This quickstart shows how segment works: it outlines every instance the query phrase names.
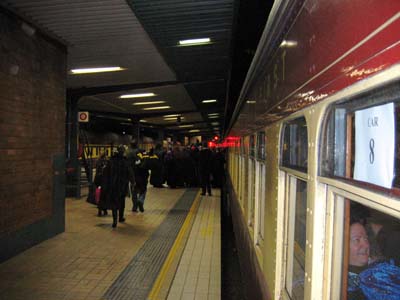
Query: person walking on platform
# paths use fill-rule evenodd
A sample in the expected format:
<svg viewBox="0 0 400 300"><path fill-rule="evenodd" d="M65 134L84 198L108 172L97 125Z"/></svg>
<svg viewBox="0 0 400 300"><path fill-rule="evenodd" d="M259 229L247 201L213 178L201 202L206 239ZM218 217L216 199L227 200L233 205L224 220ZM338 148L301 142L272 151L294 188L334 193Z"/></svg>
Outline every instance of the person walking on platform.
<svg viewBox="0 0 400 300"><path fill-rule="evenodd" d="M142 212L144 212L144 203L146 195L149 174L148 169L148 156L144 151L138 153L134 162L134 170L135 182L134 187L132 193L133 208L132 209L133 212L137 212L138 208Z"/></svg>
<svg viewBox="0 0 400 300"><path fill-rule="evenodd" d="M154 187L159 188L163 188L164 177L163 172L163 165L164 155L161 144L157 144L154 151L149 152L149 167L151 171L150 182Z"/></svg>
<svg viewBox="0 0 400 300"><path fill-rule="evenodd" d="M115 228L117 225L117 220L120 222L124 222L125 197L128 190L128 185L129 181L133 185L135 181L133 171L127 160L124 156L125 149L123 145L119 145L116 153L111 157L104 170L102 189L100 200L100 206L112 210L113 222L111 226Z"/></svg>
<svg viewBox="0 0 400 300"><path fill-rule="evenodd" d="M105 152L102 152L100 156L100 157L96 163L96 172L94 180L94 183L97 189L101 189L102 184L104 175L104 171L107 165L108 161L107 157ZM98 216L100 217L103 215L107 215L107 209L101 206L101 202L100 201L96 204L98 204ZM96 200L97 198L97 193L96 195Z"/></svg>
<svg viewBox="0 0 400 300"><path fill-rule="evenodd" d="M210 179L212 164L212 154L211 150L207 148L207 143L205 142L204 141L203 145L200 150L199 155L199 168L200 176L202 191L201 195L205 195L207 189L207 191L209 196L211 196L211 188Z"/></svg>

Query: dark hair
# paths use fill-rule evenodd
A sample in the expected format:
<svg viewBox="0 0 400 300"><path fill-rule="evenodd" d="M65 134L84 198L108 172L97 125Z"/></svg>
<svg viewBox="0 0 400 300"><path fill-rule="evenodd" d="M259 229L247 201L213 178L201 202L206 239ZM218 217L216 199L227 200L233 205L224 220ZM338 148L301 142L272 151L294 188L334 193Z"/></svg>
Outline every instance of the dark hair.
<svg viewBox="0 0 400 300"><path fill-rule="evenodd" d="M370 215L370 210L366 207L360 204L355 202L351 202L350 207L350 224L357 223L359 223L363 225L366 225L367 221L367 219Z"/></svg>

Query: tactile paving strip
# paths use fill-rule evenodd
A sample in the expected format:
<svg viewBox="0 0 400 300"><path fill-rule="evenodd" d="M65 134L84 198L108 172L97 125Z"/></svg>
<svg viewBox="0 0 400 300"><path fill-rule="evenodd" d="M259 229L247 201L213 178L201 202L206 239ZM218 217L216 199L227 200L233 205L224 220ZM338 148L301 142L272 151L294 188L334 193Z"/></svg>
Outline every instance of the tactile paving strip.
<svg viewBox="0 0 400 300"><path fill-rule="evenodd" d="M168 214L163 222L159 226L152 235L139 250L136 255L106 292L102 299L117 300L133 299L138 300L145 299L150 291L177 236L196 196L198 189L188 189L182 196Z"/></svg>

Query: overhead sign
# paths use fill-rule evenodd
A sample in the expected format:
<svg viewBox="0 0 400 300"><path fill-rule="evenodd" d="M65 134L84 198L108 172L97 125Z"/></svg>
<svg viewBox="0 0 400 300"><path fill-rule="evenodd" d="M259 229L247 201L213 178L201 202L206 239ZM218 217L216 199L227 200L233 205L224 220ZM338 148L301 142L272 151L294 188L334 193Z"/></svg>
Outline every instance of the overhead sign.
<svg viewBox="0 0 400 300"><path fill-rule="evenodd" d="M79 112L78 115L78 121L81 122L89 122L89 112Z"/></svg>
<svg viewBox="0 0 400 300"><path fill-rule="evenodd" d="M388 188L392 187L394 164L395 134L395 125L394 106L392 102L388 104L382 105L358 111L355 114L355 156L354 179L371 183Z"/></svg>

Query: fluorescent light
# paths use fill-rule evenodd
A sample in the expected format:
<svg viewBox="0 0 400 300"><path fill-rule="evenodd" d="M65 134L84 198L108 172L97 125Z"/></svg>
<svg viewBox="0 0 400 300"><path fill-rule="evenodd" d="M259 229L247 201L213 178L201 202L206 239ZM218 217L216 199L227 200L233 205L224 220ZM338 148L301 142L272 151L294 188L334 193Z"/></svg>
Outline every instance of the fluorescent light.
<svg viewBox="0 0 400 300"><path fill-rule="evenodd" d="M212 122L211 124L214 126L219 125L219 122Z"/></svg>
<svg viewBox="0 0 400 300"><path fill-rule="evenodd" d="M149 122L147 120L141 119L138 121L144 123Z"/></svg>
<svg viewBox="0 0 400 300"><path fill-rule="evenodd" d="M212 113L208 114L208 116L217 116L220 114L218 113Z"/></svg>
<svg viewBox="0 0 400 300"><path fill-rule="evenodd" d="M182 116L179 114L172 114L170 115L166 115L162 116L165 118L174 117Z"/></svg>
<svg viewBox="0 0 400 300"><path fill-rule="evenodd" d="M143 108L143 110L153 110L164 109L168 109L172 107L170 106L159 106L157 107L151 107Z"/></svg>
<svg viewBox="0 0 400 300"><path fill-rule="evenodd" d="M217 102L217 100L215 99L209 99L207 100L203 100L202 103L210 103Z"/></svg>
<svg viewBox="0 0 400 300"><path fill-rule="evenodd" d="M194 127L194 125L192 124L186 124L188 125L183 125L177 126L180 128L185 128Z"/></svg>
<svg viewBox="0 0 400 300"><path fill-rule="evenodd" d="M189 130L189 133L201 132L200 131L199 129L192 129L194 130Z"/></svg>
<svg viewBox="0 0 400 300"><path fill-rule="evenodd" d="M297 46L298 44L298 42L297 41L289 40L283 40L281 44L280 45L281 48L292 48Z"/></svg>
<svg viewBox="0 0 400 300"><path fill-rule="evenodd" d="M95 68L90 68L72 69L70 72L73 74L83 74L94 73L109 72L120 71L124 70L123 68L119 67L99 67Z"/></svg>
<svg viewBox="0 0 400 300"><path fill-rule="evenodd" d="M149 101L147 102L136 102L132 104L135 105L146 105L157 104L161 104L166 102L164 101Z"/></svg>
<svg viewBox="0 0 400 300"><path fill-rule="evenodd" d="M254 104L257 102L253 100L247 100L246 103L249 104Z"/></svg>
<svg viewBox="0 0 400 300"><path fill-rule="evenodd" d="M168 118L164 118L164 121L176 121L177 119L177 117L172 117ZM181 120L185 119L185 117L181 117Z"/></svg>
<svg viewBox="0 0 400 300"><path fill-rule="evenodd" d="M124 99L128 98L132 98L149 97L156 96L156 94L152 93L139 93L137 94L130 94L122 95L118 98Z"/></svg>
<svg viewBox="0 0 400 300"><path fill-rule="evenodd" d="M179 45L183 46L192 45L198 45L210 43L210 38L199 38L197 39L180 40L179 42Z"/></svg>
<svg viewBox="0 0 400 300"><path fill-rule="evenodd" d="M208 116L209 119L213 119L218 118L220 117L218 115L214 115L212 116Z"/></svg>

